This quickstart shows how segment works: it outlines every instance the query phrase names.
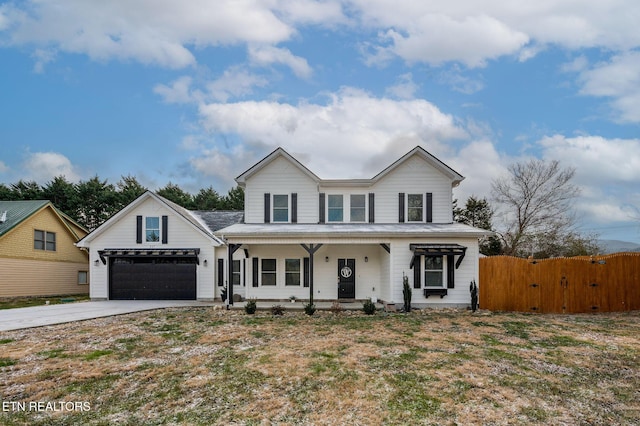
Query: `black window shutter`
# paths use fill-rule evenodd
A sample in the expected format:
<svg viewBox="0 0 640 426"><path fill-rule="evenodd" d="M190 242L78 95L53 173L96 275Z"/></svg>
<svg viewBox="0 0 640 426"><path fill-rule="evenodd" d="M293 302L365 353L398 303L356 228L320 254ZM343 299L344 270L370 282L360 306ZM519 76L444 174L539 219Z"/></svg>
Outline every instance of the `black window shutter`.
<svg viewBox="0 0 640 426"><path fill-rule="evenodd" d="M325 223L325 193L319 193L319 223Z"/></svg>
<svg viewBox="0 0 640 426"><path fill-rule="evenodd" d="M303 286L305 287L309 287L310 283L309 275L310 259L309 257L305 257L303 260Z"/></svg>
<svg viewBox="0 0 640 426"><path fill-rule="evenodd" d="M141 217L140 215L136 217L136 243L141 244L142 242L142 215Z"/></svg>
<svg viewBox="0 0 640 426"><path fill-rule="evenodd" d="M375 195L374 193L370 193L368 194L369 198L369 223L374 223L375 221Z"/></svg>
<svg viewBox="0 0 640 426"><path fill-rule="evenodd" d="M224 259L218 259L217 262L217 285L220 286L224 286Z"/></svg>
<svg viewBox="0 0 640 426"><path fill-rule="evenodd" d="M417 255L414 259L414 266L413 264L414 272L414 279L413 288L416 289L420 289L422 285L421 282L421 277L422 273L421 266L421 257Z"/></svg>
<svg viewBox="0 0 640 426"><path fill-rule="evenodd" d="M254 287L258 287L259 267L259 261L258 257L253 257L252 260L252 286Z"/></svg>
<svg viewBox="0 0 640 426"><path fill-rule="evenodd" d="M431 193L426 193L426 222L430 223L433 221L433 217L432 213L433 209L433 194Z"/></svg>
<svg viewBox="0 0 640 426"><path fill-rule="evenodd" d="M271 219L270 210L271 210L270 203L270 193L265 193L264 196L264 223L270 223L270 217Z"/></svg>
<svg viewBox="0 0 640 426"><path fill-rule="evenodd" d="M167 244L168 242L168 216L162 216L162 244Z"/></svg>
<svg viewBox="0 0 640 426"><path fill-rule="evenodd" d="M455 286L455 272L454 274L455 268L454 255L447 255L447 288L454 288Z"/></svg>
<svg viewBox="0 0 640 426"><path fill-rule="evenodd" d="M246 286L246 259L242 259L242 285L243 287Z"/></svg>
<svg viewBox="0 0 640 426"><path fill-rule="evenodd" d="M293 223L297 223L297 193L292 193L291 196L291 222Z"/></svg>
<svg viewBox="0 0 640 426"><path fill-rule="evenodd" d="M399 222L401 223L405 222L405 194L403 193L399 193Z"/></svg>

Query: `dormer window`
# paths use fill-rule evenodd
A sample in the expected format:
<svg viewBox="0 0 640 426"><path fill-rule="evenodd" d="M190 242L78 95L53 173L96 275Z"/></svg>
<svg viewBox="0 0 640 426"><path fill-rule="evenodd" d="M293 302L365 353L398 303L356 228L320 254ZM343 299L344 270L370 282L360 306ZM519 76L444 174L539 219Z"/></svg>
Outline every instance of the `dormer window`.
<svg viewBox="0 0 640 426"><path fill-rule="evenodd" d="M350 197L350 222L365 222L366 218L366 199L364 194L351 194Z"/></svg>
<svg viewBox="0 0 640 426"><path fill-rule="evenodd" d="M424 221L423 215L424 207L423 209L424 203L423 194L407 194L407 217L409 222L420 222Z"/></svg>
<svg viewBox="0 0 640 426"><path fill-rule="evenodd" d="M289 222L289 195L273 195L273 222Z"/></svg>
<svg viewBox="0 0 640 426"><path fill-rule="evenodd" d="M160 218L156 216L154 217L145 217L145 228L146 242L160 242Z"/></svg>

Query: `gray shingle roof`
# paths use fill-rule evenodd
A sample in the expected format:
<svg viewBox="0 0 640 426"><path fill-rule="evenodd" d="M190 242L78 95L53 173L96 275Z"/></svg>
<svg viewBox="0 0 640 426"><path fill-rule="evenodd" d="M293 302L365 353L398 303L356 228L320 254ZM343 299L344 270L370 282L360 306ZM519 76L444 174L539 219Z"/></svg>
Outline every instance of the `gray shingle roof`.
<svg viewBox="0 0 640 426"><path fill-rule="evenodd" d="M195 216L205 224L211 232L215 232L223 228L236 224L244 223L244 211L191 211L190 213Z"/></svg>

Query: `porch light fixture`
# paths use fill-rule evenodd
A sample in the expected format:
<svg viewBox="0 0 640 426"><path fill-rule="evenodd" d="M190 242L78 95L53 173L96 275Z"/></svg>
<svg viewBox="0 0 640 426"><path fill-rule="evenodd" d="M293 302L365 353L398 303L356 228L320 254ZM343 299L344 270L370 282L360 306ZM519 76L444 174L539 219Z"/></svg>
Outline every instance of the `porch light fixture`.
<svg viewBox="0 0 640 426"><path fill-rule="evenodd" d="M94 264L96 267L99 266L100 261L97 259L94 261Z"/></svg>
<svg viewBox="0 0 640 426"><path fill-rule="evenodd" d="M208 263L207 259L206 258L203 262L203 266L205 266L206 267Z"/></svg>
<svg viewBox="0 0 640 426"><path fill-rule="evenodd" d="M367 261L369 260L367 256L365 256L364 259L365 262L369 262Z"/></svg>
<svg viewBox="0 0 640 426"><path fill-rule="evenodd" d="M329 258L327 255L325 258L325 262L329 262Z"/></svg>

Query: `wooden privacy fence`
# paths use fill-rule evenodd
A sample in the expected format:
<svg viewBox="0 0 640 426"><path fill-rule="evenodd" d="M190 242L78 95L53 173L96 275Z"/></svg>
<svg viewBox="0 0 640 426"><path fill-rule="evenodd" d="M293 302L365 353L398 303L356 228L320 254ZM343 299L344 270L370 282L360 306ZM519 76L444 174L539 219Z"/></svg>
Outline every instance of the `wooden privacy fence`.
<svg viewBox="0 0 640 426"><path fill-rule="evenodd" d="M544 259L538 260L501 256L481 258L479 268L479 307L487 310L504 311L559 313L611 312L621 311L640 310L640 253L620 253L606 256Z"/></svg>

